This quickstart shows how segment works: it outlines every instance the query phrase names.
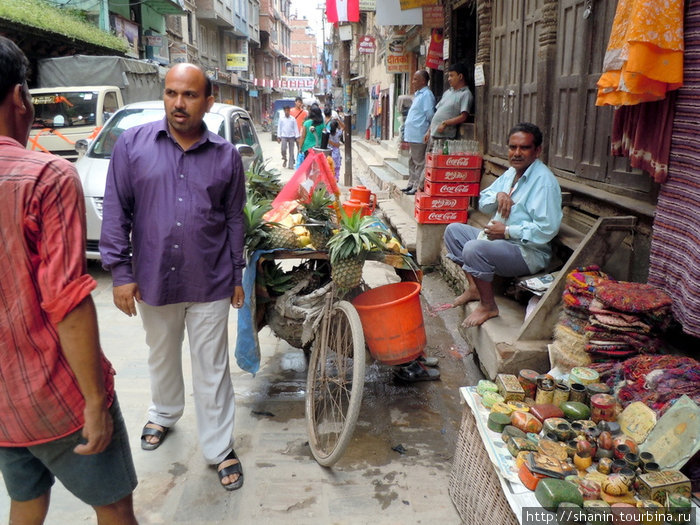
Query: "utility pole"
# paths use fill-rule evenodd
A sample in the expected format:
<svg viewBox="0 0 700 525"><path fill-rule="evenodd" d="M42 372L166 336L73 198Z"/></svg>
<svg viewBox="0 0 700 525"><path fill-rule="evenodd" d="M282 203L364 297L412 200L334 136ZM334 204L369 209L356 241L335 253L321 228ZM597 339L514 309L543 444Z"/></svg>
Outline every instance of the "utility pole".
<svg viewBox="0 0 700 525"><path fill-rule="evenodd" d="M345 169L343 182L345 186L352 187L352 150L351 146L352 138L352 123L350 91L350 53L352 40L342 40L341 67L341 76L343 87L343 98L345 114L344 122L345 130Z"/></svg>

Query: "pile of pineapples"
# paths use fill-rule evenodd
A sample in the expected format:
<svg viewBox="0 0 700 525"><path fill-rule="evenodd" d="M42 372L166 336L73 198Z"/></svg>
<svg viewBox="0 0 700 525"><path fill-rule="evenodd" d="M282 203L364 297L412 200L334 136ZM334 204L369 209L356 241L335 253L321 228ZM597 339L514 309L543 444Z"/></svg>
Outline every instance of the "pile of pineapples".
<svg viewBox="0 0 700 525"><path fill-rule="evenodd" d="M342 211L339 231L327 242L331 269L331 277L340 290L350 290L360 285L365 260L368 252L375 250L381 250L385 248L386 231L378 224L376 217L370 216L363 216L358 212L352 215L347 215Z"/></svg>

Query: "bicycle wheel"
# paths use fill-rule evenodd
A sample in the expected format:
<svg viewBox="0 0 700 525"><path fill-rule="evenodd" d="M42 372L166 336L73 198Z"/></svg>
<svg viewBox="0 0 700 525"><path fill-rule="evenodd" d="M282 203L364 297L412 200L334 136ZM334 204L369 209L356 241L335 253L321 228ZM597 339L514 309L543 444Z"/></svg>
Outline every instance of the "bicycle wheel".
<svg viewBox="0 0 700 525"><path fill-rule="evenodd" d="M360 409L364 381L365 363L365 345L361 322L355 309L349 302L341 301L333 306L325 317L313 348L307 376L307 389L305 403L307 428L310 448L315 459L322 466L331 466L340 459L351 439Z"/></svg>

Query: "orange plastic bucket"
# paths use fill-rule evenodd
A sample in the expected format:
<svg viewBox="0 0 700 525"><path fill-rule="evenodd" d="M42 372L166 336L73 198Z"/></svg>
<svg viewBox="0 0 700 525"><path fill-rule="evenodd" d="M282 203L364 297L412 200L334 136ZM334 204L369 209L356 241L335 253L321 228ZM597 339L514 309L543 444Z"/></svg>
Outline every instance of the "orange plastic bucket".
<svg viewBox="0 0 700 525"><path fill-rule="evenodd" d="M417 358L423 351L426 345L426 335L419 295L421 284L414 282L400 282L386 285L369 290L357 296L352 302L358 313L361 320L366 343L372 356L377 360L388 365L402 364Z"/></svg>

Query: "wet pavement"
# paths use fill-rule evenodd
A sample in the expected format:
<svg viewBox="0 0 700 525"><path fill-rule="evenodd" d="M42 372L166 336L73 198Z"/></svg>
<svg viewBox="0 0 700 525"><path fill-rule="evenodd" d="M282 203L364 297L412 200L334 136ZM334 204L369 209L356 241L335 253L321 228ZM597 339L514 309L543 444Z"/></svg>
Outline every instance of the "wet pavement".
<svg viewBox="0 0 700 525"><path fill-rule="evenodd" d="M431 307L449 300L453 295L436 273L426 275L421 296L428 342L427 355L438 356L441 381L408 384L396 383L390 368L368 360L361 409L352 440L343 458L332 468L320 467L312 457L308 444L304 407L306 383L306 360L302 351L273 336L267 327L260 332L261 367L256 377L238 369L232 356L232 374L236 396L235 447L244 467L245 485L231 494L220 488L215 470L204 463L197 442L187 343L183 355L187 395L185 413L158 450L147 452L140 449L139 438L149 400L149 385L146 361L147 352L140 318L128 318L113 306L110 277L94 263L89 270L99 283L93 296L97 305L102 347L117 371L116 386L129 433L139 481L134 497L137 516L141 524L187 523L192 524L247 523L282 524L382 524L459 523L459 518L447 492L450 468L461 417L458 388L482 377L457 330L458 312L450 310L431 315ZM94 522L94 513L57 483L46 523L60 525ZM393 270L377 263L366 263L365 277L373 287L395 280ZM7 522L9 501L3 484L0 488L0 522ZM232 311L230 322L230 341L233 349L237 316ZM277 153L276 145L262 137L264 151Z"/></svg>

